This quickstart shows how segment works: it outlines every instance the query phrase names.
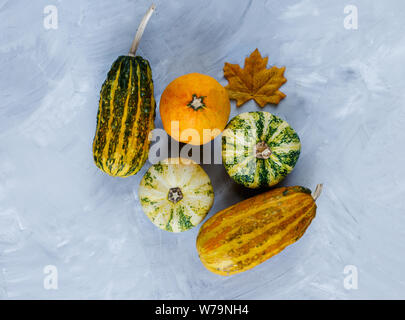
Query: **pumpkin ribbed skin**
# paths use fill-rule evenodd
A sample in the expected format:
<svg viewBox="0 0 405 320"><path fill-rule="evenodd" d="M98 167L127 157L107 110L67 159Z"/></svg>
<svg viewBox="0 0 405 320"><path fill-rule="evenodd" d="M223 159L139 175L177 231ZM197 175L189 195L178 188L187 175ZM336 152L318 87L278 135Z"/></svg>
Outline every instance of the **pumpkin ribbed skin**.
<svg viewBox="0 0 405 320"><path fill-rule="evenodd" d="M200 259L206 268L214 273L221 275L231 275L248 270L263 262L281 251L286 247L299 239L304 233L314 217L316 212L316 205L309 189L298 186L274 189L236 204L217 213L203 224L199 232L196 244Z"/></svg>
<svg viewBox="0 0 405 320"><path fill-rule="evenodd" d="M222 157L225 168L230 177L237 183L249 188L259 188L272 186L284 179L286 175L292 171L299 157L301 147L300 140L297 134L286 121L267 112L246 112L234 117L228 124L222 135ZM260 148L267 149L267 154L257 154Z"/></svg>
<svg viewBox="0 0 405 320"><path fill-rule="evenodd" d="M224 129L229 118L230 110L230 102L227 91L217 80L207 75L196 73L191 73L179 77L172 81L165 89L161 96L159 109L164 129L171 137L180 142L195 145L201 145L209 142L221 133Z"/></svg>
<svg viewBox="0 0 405 320"><path fill-rule="evenodd" d="M156 164L149 168L140 182L139 191L139 198L144 212L154 225L164 230L177 233L191 229L202 221L213 205L214 197L213 187L208 176L202 168L193 161L181 158L170 158Z"/></svg>
<svg viewBox="0 0 405 320"><path fill-rule="evenodd" d="M137 173L144 164L148 156L150 142L148 138L150 131L154 128L155 110L155 101L153 91L152 73L148 61L140 57L120 56L113 64L101 89L96 131L93 143L93 153L95 164L103 171L112 176L126 177Z"/></svg>

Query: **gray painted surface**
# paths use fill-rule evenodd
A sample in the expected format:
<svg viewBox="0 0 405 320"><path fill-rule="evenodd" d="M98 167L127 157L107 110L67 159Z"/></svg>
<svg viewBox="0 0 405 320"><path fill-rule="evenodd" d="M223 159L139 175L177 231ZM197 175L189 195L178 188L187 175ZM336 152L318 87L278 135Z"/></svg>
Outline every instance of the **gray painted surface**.
<svg viewBox="0 0 405 320"><path fill-rule="evenodd" d="M405 188L404 149L405 105L404 76L405 48L405 4L400 1L377 1L355 0L349 2L312 0L233 1L156 1L157 9L144 34L138 53L149 60L152 66L157 102L166 85L176 77L189 72L207 73L226 85L222 70L224 62L243 64L244 58L257 47L274 65L286 67L287 82L281 89L288 95L278 107L268 106L263 109L286 119L300 135L303 147L296 169L281 185L302 185L314 188L317 183L324 182L324 191L318 202L317 217L301 240L267 262L248 272L227 278L214 275L205 270L198 259L194 244L199 227L182 234L172 234L156 229L144 215L136 198L138 184L149 163L137 175L127 179L112 178L104 174L93 164L91 148L95 127L100 87L112 62L119 54L126 54L139 21L149 5L148 1L117 0L113 1L10 1L0 0L0 82L0 299L32 298L199 299L204 298L279 299L300 298L350 299L355 298L405 298ZM237 186L229 179L221 165L203 166L212 179L216 196L215 204L209 215L251 195L250 191ZM359 11L359 30L344 29L344 6L354 4ZM46 265L56 265L59 278L57 290L46 290L43 284ZM358 290L346 290L343 284L347 264L358 267ZM54 4L58 10L58 29L44 29L44 8ZM262 110L251 101L239 109L232 103L232 116L244 111ZM162 127L158 115L156 125Z"/></svg>

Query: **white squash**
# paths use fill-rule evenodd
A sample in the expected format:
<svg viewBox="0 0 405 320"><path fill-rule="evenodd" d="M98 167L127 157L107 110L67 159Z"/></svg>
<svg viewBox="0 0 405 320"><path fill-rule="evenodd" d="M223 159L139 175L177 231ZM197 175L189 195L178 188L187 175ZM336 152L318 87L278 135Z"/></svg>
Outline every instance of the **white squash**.
<svg viewBox="0 0 405 320"><path fill-rule="evenodd" d="M213 187L208 176L200 166L191 160L180 158L170 158L152 166L145 174L142 179L139 188L139 198L144 212L151 221L159 228L172 232L180 232L188 230L197 225L203 220L213 205L214 197Z"/></svg>

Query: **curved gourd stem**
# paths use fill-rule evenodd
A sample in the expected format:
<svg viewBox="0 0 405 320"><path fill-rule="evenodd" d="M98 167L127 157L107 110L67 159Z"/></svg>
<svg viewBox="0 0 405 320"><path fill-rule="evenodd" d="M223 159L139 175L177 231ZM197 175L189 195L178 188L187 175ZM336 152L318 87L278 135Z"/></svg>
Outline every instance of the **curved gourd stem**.
<svg viewBox="0 0 405 320"><path fill-rule="evenodd" d="M318 184L316 187L315 191L312 194L313 199L314 197L314 201L316 201L318 197L319 197L321 193L323 188L323 184Z"/></svg>
<svg viewBox="0 0 405 320"><path fill-rule="evenodd" d="M155 4L152 4L144 16L138 28L130 49L128 55L131 56L135 57L135 54L144 31L149 20L152 14L156 7Z"/></svg>

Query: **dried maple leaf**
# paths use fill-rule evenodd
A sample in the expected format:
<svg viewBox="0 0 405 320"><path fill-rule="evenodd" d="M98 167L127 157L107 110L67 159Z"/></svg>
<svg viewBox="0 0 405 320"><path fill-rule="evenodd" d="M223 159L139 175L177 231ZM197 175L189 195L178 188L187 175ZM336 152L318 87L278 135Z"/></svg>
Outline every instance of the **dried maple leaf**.
<svg viewBox="0 0 405 320"><path fill-rule="evenodd" d="M268 57L263 58L257 48L249 57L245 59L245 64L243 70L239 65L226 63L224 67L224 75L229 83L225 88L227 89L230 99L235 99L238 107L253 98L262 108L268 103L277 104L287 96L282 92L278 90L287 80L284 76L285 67L279 68L274 66L267 70Z"/></svg>

